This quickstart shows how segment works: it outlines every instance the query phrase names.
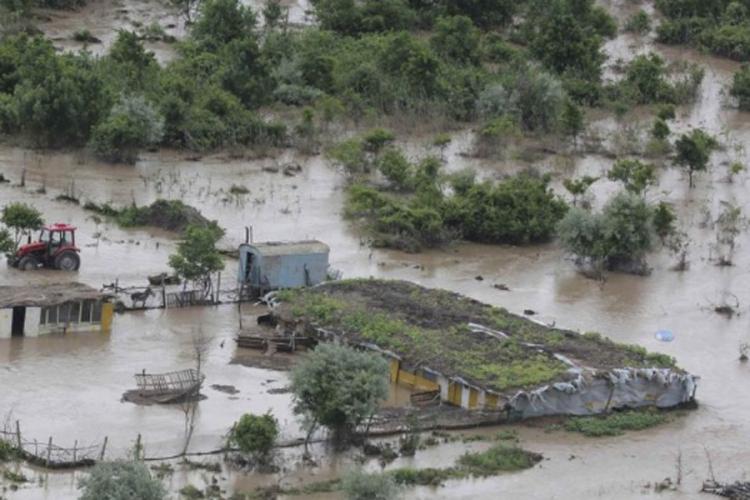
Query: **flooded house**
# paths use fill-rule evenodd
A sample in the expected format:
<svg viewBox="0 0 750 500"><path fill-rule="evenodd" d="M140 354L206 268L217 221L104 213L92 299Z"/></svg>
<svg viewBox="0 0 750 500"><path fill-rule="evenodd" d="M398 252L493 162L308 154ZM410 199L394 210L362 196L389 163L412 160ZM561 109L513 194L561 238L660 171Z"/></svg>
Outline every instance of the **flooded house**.
<svg viewBox="0 0 750 500"><path fill-rule="evenodd" d="M246 289L256 296L272 290L310 286L318 284L326 280L329 264L329 246L317 240L305 240L307 241L247 243L240 245L239 252L239 261L238 282Z"/></svg>
<svg viewBox="0 0 750 500"><path fill-rule="evenodd" d="M60 283L54 284L16 286L0 286L0 339L5 338L26 336L33 337L46 334L91 331L107 332L111 329L113 306L109 296L89 286L78 283Z"/></svg>

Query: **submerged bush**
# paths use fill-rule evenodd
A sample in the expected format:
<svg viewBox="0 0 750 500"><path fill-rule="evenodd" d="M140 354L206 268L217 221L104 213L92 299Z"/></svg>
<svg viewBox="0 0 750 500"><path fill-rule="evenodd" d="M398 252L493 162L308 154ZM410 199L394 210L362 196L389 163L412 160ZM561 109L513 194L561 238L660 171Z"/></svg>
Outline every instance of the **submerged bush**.
<svg viewBox="0 0 750 500"><path fill-rule="evenodd" d="M746 111L750 111L750 66L744 64L741 69L734 74L732 83L729 94L738 100L739 108Z"/></svg>
<svg viewBox="0 0 750 500"><path fill-rule="evenodd" d="M399 491L399 487L391 474L375 473L367 473L359 469L354 469L346 473L341 481L341 487L345 495L348 500L392 500L398 497Z"/></svg>
<svg viewBox="0 0 750 500"><path fill-rule="evenodd" d="M589 417L573 417L568 420L565 425L565 429L572 432L578 432L590 437L616 436L621 435L626 431L631 430L641 430L662 424L667 421L667 417L662 413L655 411L643 411L631 410L629 411L612 413L608 415Z"/></svg>
<svg viewBox="0 0 750 500"><path fill-rule="evenodd" d="M137 159L138 151L145 147L158 144L163 137L164 125L164 120L150 103L142 97L123 97L112 109L108 117L93 129L91 144L98 157L114 162L134 163Z"/></svg>
<svg viewBox="0 0 750 500"><path fill-rule="evenodd" d="M258 458L263 458L268 456L279 434L278 422L274 416L269 413L262 415L244 414L234 426L229 440L234 444L244 453L250 454Z"/></svg>
<svg viewBox="0 0 750 500"><path fill-rule="evenodd" d="M135 499L144 500L162 500L166 498L166 490L159 480L152 477L147 467L139 462L102 462L93 467L90 471L88 476L83 478L80 483L82 493L79 500L131 500Z"/></svg>

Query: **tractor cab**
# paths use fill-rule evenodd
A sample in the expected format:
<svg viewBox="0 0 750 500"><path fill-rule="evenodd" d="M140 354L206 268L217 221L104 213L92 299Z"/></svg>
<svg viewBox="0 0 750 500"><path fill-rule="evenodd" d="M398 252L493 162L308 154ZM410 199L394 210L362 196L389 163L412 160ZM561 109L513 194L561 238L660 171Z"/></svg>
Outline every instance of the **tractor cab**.
<svg viewBox="0 0 750 500"><path fill-rule="evenodd" d="M13 266L23 270L31 270L44 267L68 271L76 271L80 266L80 251L75 244L75 227L67 224L52 224L42 228L38 240L34 242L29 242L19 248L11 262Z"/></svg>

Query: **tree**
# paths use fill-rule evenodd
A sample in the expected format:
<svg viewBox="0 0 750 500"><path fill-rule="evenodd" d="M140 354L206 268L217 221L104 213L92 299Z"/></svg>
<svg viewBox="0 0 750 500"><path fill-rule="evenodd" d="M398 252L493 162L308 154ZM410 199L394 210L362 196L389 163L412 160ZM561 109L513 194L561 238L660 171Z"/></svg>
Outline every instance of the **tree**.
<svg viewBox="0 0 750 500"><path fill-rule="evenodd" d="M89 137L90 131L111 106L111 99L95 60L88 54L74 55L69 54L57 55L50 41L40 38L35 38L26 44L17 73L19 81L14 90L18 121L21 131L26 133L40 145L71 145L83 143Z"/></svg>
<svg viewBox="0 0 750 500"><path fill-rule="evenodd" d="M563 133L572 139L575 146L578 137L585 128L583 111L573 100L568 98L564 102L562 113L560 117L560 125Z"/></svg>
<svg viewBox="0 0 750 500"><path fill-rule="evenodd" d="M91 144L97 156L111 162L136 163L138 150L148 146L157 144L162 140L164 128L164 120L149 102L141 96L123 97L112 109L108 117L94 128L92 133Z"/></svg>
<svg viewBox="0 0 750 500"><path fill-rule="evenodd" d="M356 430L373 416L379 405L388 396L388 364L382 356L373 352L359 351L345 345L333 344L320 344L315 350L300 362L291 374L291 385L294 402L294 412L302 416L308 432L306 442L319 425L325 426L332 431L337 439L344 442L352 438Z"/></svg>
<svg viewBox="0 0 750 500"><path fill-rule="evenodd" d="M205 296L210 292L211 282L211 274L224 268L223 258L216 248L216 243L223 237L224 231L214 223L208 226L201 226L191 225L186 228L183 235L183 239L178 245L177 253L169 256L169 264L174 270L177 275L188 281L200 283Z"/></svg>
<svg viewBox="0 0 750 500"><path fill-rule="evenodd" d="M701 129L695 129L688 134L684 134L675 142L676 152L675 163L681 166L687 170L689 179L689 188L694 187L693 178L695 172L706 171L711 152L719 146L716 140Z"/></svg>
<svg viewBox="0 0 750 500"><path fill-rule="evenodd" d="M380 156L377 161L377 166L379 170L388 181L394 189L408 191L414 187L413 170L412 166L402 152L396 148L387 148Z"/></svg>
<svg viewBox="0 0 750 500"><path fill-rule="evenodd" d="M284 11L280 0L266 0L262 11L264 22L264 27L267 29L272 29L276 27L280 21L284 13Z"/></svg>
<svg viewBox="0 0 750 500"><path fill-rule="evenodd" d="M391 474L383 473L367 473L360 469L354 469L347 472L342 479L341 487L345 494L347 500L392 500L398 497L399 492L399 488L394 478Z"/></svg>
<svg viewBox="0 0 750 500"><path fill-rule="evenodd" d="M584 196L589 187L594 183L599 180L599 177L594 177L585 175L577 179L563 179L563 187L573 196L573 206L577 206L577 203L580 197Z"/></svg>
<svg viewBox="0 0 750 500"><path fill-rule="evenodd" d="M199 7L201 0L170 0L170 2L174 7L178 8L185 20L185 25L191 25L193 22L193 16L196 11L199 10Z"/></svg>
<svg viewBox="0 0 750 500"><path fill-rule="evenodd" d="M91 469L89 475L81 480L80 487L83 491L78 500L131 500L135 499L142 500L162 500L166 498L166 490L160 481L152 477L147 467L139 462L100 462Z"/></svg>
<svg viewBox="0 0 750 500"><path fill-rule="evenodd" d="M651 186L657 184L656 171L656 167L652 164L645 164L638 160L626 159L616 161L614 165L607 173L608 179L621 182L627 191L637 195L642 195Z"/></svg>
<svg viewBox="0 0 750 500"><path fill-rule="evenodd" d="M734 74L731 88L730 89L730 95L734 97L738 100L739 108L743 110L750 110L750 65L744 64L741 69Z"/></svg>
<svg viewBox="0 0 750 500"><path fill-rule="evenodd" d="M257 22L256 15L250 7L243 6L238 0L204 0L201 6L201 16L191 29L191 36L203 49L214 52L230 42L249 37L256 38L255 30Z"/></svg>
<svg viewBox="0 0 750 500"><path fill-rule="evenodd" d="M716 231L716 245L719 252L719 265L726 266L732 265L734 252L736 245L736 238L746 226L747 222L743 216L741 207L731 203L722 202L723 208L715 223Z"/></svg>
<svg viewBox="0 0 750 500"><path fill-rule="evenodd" d="M146 50L138 34L132 31L120 30L110 50L106 59L113 68L113 81L125 91L131 91L142 92L153 91L156 86L159 69L154 53Z"/></svg>
<svg viewBox="0 0 750 500"><path fill-rule="evenodd" d="M244 453L252 455L256 460L263 461L267 458L278 436L279 432L277 419L269 413L262 415L244 414L234 426L230 438L231 443L235 445Z"/></svg>
<svg viewBox="0 0 750 500"><path fill-rule="evenodd" d="M5 226L14 231L12 251L18 248L22 236L30 231L39 229L43 226L44 222L41 212L31 206L24 203L17 202L6 205L3 209L0 220Z"/></svg>
<svg viewBox="0 0 750 500"><path fill-rule="evenodd" d="M654 123L651 132L652 137L658 141L665 141L670 135L671 131L666 121L660 118L657 118Z"/></svg>
<svg viewBox="0 0 750 500"><path fill-rule="evenodd" d="M14 241L9 231L5 229L0 229L0 253L10 254L14 248Z"/></svg>
<svg viewBox="0 0 750 500"><path fill-rule="evenodd" d="M463 64L475 64L479 61L481 33L474 25L471 19L465 16L440 17L435 24L433 34L430 40L431 45L436 52L444 57Z"/></svg>
<svg viewBox="0 0 750 500"><path fill-rule="evenodd" d="M439 0L437 5L442 5L443 9L450 15L458 15L467 16L477 25L483 28L488 28L506 25L512 21L514 15L522 3L517 0Z"/></svg>
<svg viewBox="0 0 750 500"><path fill-rule="evenodd" d="M567 251L575 255L580 265L590 265L599 277L604 269L644 273L646 266L644 258L653 245L653 210L642 198L631 193L623 192L618 194L608 202L600 213L593 213L577 208L572 208L558 224L557 229L561 244Z"/></svg>

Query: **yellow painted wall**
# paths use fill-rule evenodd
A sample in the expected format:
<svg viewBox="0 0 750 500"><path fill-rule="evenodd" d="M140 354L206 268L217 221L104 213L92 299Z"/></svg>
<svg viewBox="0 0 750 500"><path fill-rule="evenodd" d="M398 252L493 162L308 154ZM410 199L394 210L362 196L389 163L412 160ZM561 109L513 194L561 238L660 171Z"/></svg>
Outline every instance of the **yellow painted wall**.
<svg viewBox="0 0 750 500"><path fill-rule="evenodd" d="M395 359L391 359L390 362L389 366L390 370L390 379L391 383L395 383L398 381L399 371L400 362L399 361Z"/></svg>
<svg viewBox="0 0 750 500"><path fill-rule="evenodd" d="M101 324L101 331L104 333L110 333L111 329L114 307L113 303L102 303Z"/></svg>
<svg viewBox="0 0 750 500"><path fill-rule="evenodd" d="M469 409L473 409L477 407L478 405L478 400L479 392L476 390L470 387L469 392L469 399L468 403Z"/></svg>
<svg viewBox="0 0 750 500"><path fill-rule="evenodd" d="M498 399L497 395L486 393L485 394L485 407L491 409L493 409L497 407L498 403Z"/></svg>
<svg viewBox="0 0 750 500"><path fill-rule="evenodd" d="M448 390L448 402L457 406L461 406L462 392L462 385L452 382L450 382Z"/></svg>

